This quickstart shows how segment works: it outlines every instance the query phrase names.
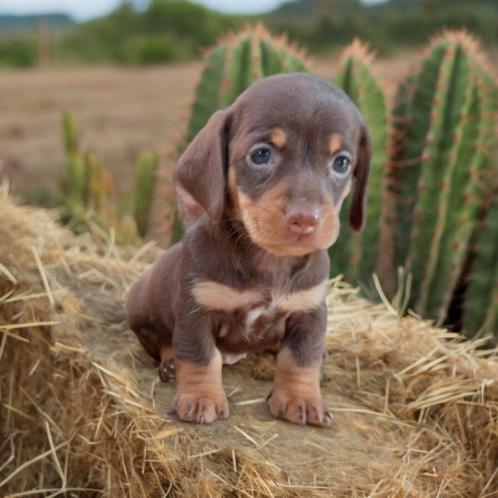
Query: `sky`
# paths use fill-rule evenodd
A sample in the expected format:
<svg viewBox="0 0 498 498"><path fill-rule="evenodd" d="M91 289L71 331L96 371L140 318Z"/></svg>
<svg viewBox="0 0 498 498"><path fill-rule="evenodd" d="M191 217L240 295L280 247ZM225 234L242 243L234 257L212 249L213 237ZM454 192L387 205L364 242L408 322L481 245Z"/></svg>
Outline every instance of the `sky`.
<svg viewBox="0 0 498 498"><path fill-rule="evenodd" d="M67 13L79 20L84 20L89 18L103 15L107 13L120 3L120 0L9 0L0 0L0 13L25 14L51 12L60 12ZM197 0L197 2L214 9L226 12L249 13L262 12L271 10L281 3L283 3L283 0L253 0L249 1L233 0ZM370 4L380 0L363 0Z"/></svg>

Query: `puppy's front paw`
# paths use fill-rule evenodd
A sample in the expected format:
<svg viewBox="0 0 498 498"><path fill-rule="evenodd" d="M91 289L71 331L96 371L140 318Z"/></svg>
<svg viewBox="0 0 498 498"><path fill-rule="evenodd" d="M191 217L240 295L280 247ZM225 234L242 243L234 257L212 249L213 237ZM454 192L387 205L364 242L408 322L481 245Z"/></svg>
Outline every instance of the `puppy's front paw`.
<svg viewBox="0 0 498 498"><path fill-rule="evenodd" d="M172 411L183 421L205 424L211 423L218 419L226 419L229 414L229 408L228 401L224 393L204 393L201 395L185 393L177 393L174 402L174 407Z"/></svg>
<svg viewBox="0 0 498 498"><path fill-rule="evenodd" d="M332 417L323 400L319 395L305 399L294 394L294 393L280 389L274 389L267 400L269 405L271 413L274 418L285 420L296 424L305 425L306 424L323 427L327 427L331 424Z"/></svg>

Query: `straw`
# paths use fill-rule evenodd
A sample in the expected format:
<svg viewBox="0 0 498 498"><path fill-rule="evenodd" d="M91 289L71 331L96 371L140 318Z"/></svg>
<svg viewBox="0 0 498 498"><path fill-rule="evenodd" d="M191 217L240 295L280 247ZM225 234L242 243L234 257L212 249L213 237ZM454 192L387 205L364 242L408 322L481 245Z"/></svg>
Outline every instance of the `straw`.
<svg viewBox="0 0 498 498"><path fill-rule="evenodd" d="M84 496L88 494L112 497L191 496L298 497L302 496L413 497L494 496L498 487L498 362L495 349L485 348L486 339L468 341L411 314L401 317L407 300L400 294L391 304L377 283L380 303L370 303L339 278L333 279L327 301L329 307L326 360L323 368L322 393L335 420L328 429L297 426L272 419L264 401L270 389L274 362L269 355L253 356L223 370L223 383L230 395L230 418L205 427L180 423L168 414L174 395L174 383L157 382L157 365L146 355L127 326L123 299L132 283L162 251L149 242L140 250L116 247L112 235L97 231L76 236L56 224L53 212L15 205L3 188L0 192L0 395L1 404L0 433L6 436L0 443L0 496Z"/></svg>

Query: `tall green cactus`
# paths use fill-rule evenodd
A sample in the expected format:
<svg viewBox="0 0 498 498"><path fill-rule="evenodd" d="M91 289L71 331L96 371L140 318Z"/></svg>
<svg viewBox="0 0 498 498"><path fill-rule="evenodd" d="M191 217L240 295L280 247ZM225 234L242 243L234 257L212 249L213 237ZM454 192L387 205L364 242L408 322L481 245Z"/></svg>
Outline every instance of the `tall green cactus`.
<svg viewBox="0 0 498 498"><path fill-rule="evenodd" d="M64 150L67 155L77 153L78 149L78 132L76 122L73 113L67 110L63 114L63 130Z"/></svg>
<svg viewBox="0 0 498 498"><path fill-rule="evenodd" d="M63 200L69 216L80 218L85 210L84 204L85 204L85 167L82 155L71 154L66 156L65 162L66 170L63 186Z"/></svg>
<svg viewBox="0 0 498 498"><path fill-rule="evenodd" d="M133 217L137 226L138 234L143 238L146 234L148 229L150 213L154 191L155 177L159 164L159 156L151 153L145 153L138 160L135 176L135 182L133 194Z"/></svg>
<svg viewBox="0 0 498 498"><path fill-rule="evenodd" d="M439 69L444 53L444 47L437 45L422 62L418 73L409 76L405 82L400 85L395 100L391 118L393 127L390 143L392 155L390 162L388 184L389 188L394 190L392 197L395 202L392 215L395 220L395 225L393 229L395 253L391 271L398 265L404 266L410 245L410 234L412 223L412 216L417 197L416 185L420 176L421 166L421 160L426 141L427 130L430 123L432 104L436 91L436 87Z"/></svg>
<svg viewBox="0 0 498 498"><path fill-rule="evenodd" d="M207 56L204 68L196 93L186 137L187 143L196 135L215 111L232 103L252 82L270 75L283 72L305 71L305 64L303 55L296 49L287 43L284 37L273 37L261 24L224 38L217 44Z"/></svg>
<svg viewBox="0 0 498 498"><path fill-rule="evenodd" d="M484 70L476 43L472 38L461 32L446 32L432 42L419 74L409 78L398 95L395 124L398 133L392 172L397 189L395 212L397 213L397 264L404 265L413 274L412 303L420 314L444 320L466 257L470 238L475 228L480 211L489 194L485 189L482 180L492 167L490 152L496 138L493 130L496 107L496 86Z"/></svg>
<svg viewBox="0 0 498 498"><path fill-rule="evenodd" d="M498 202L495 202L485 218L482 228L477 233L475 250L477 254L469 279L469 283L465 297L464 312L464 328L467 334L471 335L478 331L485 333L498 332Z"/></svg>
<svg viewBox="0 0 498 498"><path fill-rule="evenodd" d="M63 114L62 124L65 159L65 176L63 184L63 200L70 215L73 216L83 208L85 195L85 170L83 158L78 150L78 132L76 122L73 113L66 110Z"/></svg>
<svg viewBox="0 0 498 498"><path fill-rule="evenodd" d="M367 197L366 222L361 234L354 234L348 224L350 198L346 199L341 216L341 232L338 240L331 249L332 269L334 274L342 273L348 279L356 279L364 285L371 283L371 275L375 272L379 254L381 225L384 223L382 210L385 178L384 169L387 159L387 117L386 98L383 90L372 71L372 56L365 45L356 40L343 52L342 61L333 82L343 89L355 103L365 118L372 138L373 150Z"/></svg>
<svg viewBox="0 0 498 498"><path fill-rule="evenodd" d="M90 210L99 215L103 209L106 192L106 180L101 165L95 156L87 152L80 151L78 143L78 131L74 115L69 111L65 111L63 115L63 134L66 172L63 190L64 202L70 216L79 219L83 219L86 213Z"/></svg>

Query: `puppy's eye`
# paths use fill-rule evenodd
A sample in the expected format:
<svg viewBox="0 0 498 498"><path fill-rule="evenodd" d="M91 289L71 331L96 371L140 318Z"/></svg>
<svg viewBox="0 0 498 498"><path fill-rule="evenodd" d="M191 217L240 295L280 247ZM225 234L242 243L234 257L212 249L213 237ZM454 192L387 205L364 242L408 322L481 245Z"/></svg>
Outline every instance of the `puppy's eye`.
<svg viewBox="0 0 498 498"><path fill-rule="evenodd" d="M262 165L270 163L272 159L272 151L270 147L266 146L259 146L251 151L249 157L251 162L257 165Z"/></svg>
<svg viewBox="0 0 498 498"><path fill-rule="evenodd" d="M351 166L351 159L347 155L341 154L333 158L332 167L333 171L339 175L343 176L347 174Z"/></svg>

